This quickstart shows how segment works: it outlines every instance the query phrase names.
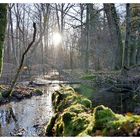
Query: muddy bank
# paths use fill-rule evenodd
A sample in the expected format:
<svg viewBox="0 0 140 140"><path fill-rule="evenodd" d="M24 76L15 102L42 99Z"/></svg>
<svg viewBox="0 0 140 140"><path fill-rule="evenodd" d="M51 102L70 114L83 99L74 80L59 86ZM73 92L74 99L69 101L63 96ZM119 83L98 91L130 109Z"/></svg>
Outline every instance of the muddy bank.
<svg viewBox="0 0 140 140"><path fill-rule="evenodd" d="M11 102L12 101L20 101L24 99L31 98L33 96L39 96L43 94L42 90L38 87L37 86L34 88L26 86L27 87L23 86L16 86L13 91L12 94L12 96L7 97L3 96L8 92L9 87L7 85L3 85L2 87L1 85L0 94L0 105Z"/></svg>
<svg viewBox="0 0 140 140"><path fill-rule="evenodd" d="M126 115L115 114L111 109L102 105L93 108L93 106L90 100L76 93L73 88L69 87L62 87L61 89L53 93L52 97L52 101L55 112L55 114L47 125L46 128L46 136L140 136L140 116L138 115L132 115L131 113L127 113Z"/></svg>

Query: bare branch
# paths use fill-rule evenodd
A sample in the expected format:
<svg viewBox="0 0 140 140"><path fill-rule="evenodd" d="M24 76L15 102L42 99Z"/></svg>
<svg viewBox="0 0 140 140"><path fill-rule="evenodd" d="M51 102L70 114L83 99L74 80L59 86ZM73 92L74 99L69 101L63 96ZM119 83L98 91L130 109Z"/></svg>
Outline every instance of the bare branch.
<svg viewBox="0 0 140 140"><path fill-rule="evenodd" d="M21 71L25 57L25 56L35 41L36 35L36 23L33 23L34 32L33 33L33 37L32 41L31 41L26 49L22 55L21 61L18 69L17 70L14 80L13 80L8 92L3 95L3 97L7 97L12 95L12 92L15 85L17 81L19 74Z"/></svg>

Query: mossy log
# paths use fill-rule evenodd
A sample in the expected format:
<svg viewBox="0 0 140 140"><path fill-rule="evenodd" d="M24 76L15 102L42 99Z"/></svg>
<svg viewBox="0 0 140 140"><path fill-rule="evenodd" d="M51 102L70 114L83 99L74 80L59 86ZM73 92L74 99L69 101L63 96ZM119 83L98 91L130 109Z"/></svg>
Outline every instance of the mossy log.
<svg viewBox="0 0 140 140"><path fill-rule="evenodd" d="M46 128L46 136L139 136L140 134L140 116L136 115L128 114L124 115L116 114L109 108L102 105L101 105L94 108L93 109L91 101L75 92L71 87L62 87L61 89L53 93L52 98L55 114L47 125Z"/></svg>

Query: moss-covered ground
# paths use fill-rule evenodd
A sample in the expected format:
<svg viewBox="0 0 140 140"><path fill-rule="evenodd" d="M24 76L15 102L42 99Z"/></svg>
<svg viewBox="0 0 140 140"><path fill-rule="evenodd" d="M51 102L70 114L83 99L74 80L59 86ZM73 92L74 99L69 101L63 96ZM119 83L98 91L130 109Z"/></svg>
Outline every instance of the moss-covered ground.
<svg viewBox="0 0 140 140"><path fill-rule="evenodd" d="M81 85L77 88L75 88L75 91L78 92L85 97L89 98L87 99L92 99L93 97L93 95L96 91L96 89L92 87L82 84L79 84Z"/></svg>
<svg viewBox="0 0 140 140"><path fill-rule="evenodd" d="M127 114L126 115L116 114L109 108L102 105L93 108L91 101L85 97L75 92L73 88L69 87L62 87L61 89L53 93L52 97L52 101L54 109L55 114L54 115L49 122L46 127L46 136L140 136L140 116L137 115Z"/></svg>

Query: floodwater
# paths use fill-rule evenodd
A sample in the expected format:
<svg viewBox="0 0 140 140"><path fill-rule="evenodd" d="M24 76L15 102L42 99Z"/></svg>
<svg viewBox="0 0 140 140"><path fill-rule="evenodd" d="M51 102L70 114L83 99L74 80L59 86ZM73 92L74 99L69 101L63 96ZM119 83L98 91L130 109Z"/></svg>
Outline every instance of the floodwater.
<svg viewBox="0 0 140 140"><path fill-rule="evenodd" d="M49 84L45 86L42 87L42 89L44 93L42 96L33 96L33 97L29 99L25 99L19 102L11 102L7 104L0 106L0 125L1 123L0 130L0 136L37 136L41 135L42 129L38 129L42 126L47 123L53 114L52 102L51 101L51 96L54 91L59 89L59 81L55 80L55 83ZM47 82L47 80L43 81L46 82Z"/></svg>

